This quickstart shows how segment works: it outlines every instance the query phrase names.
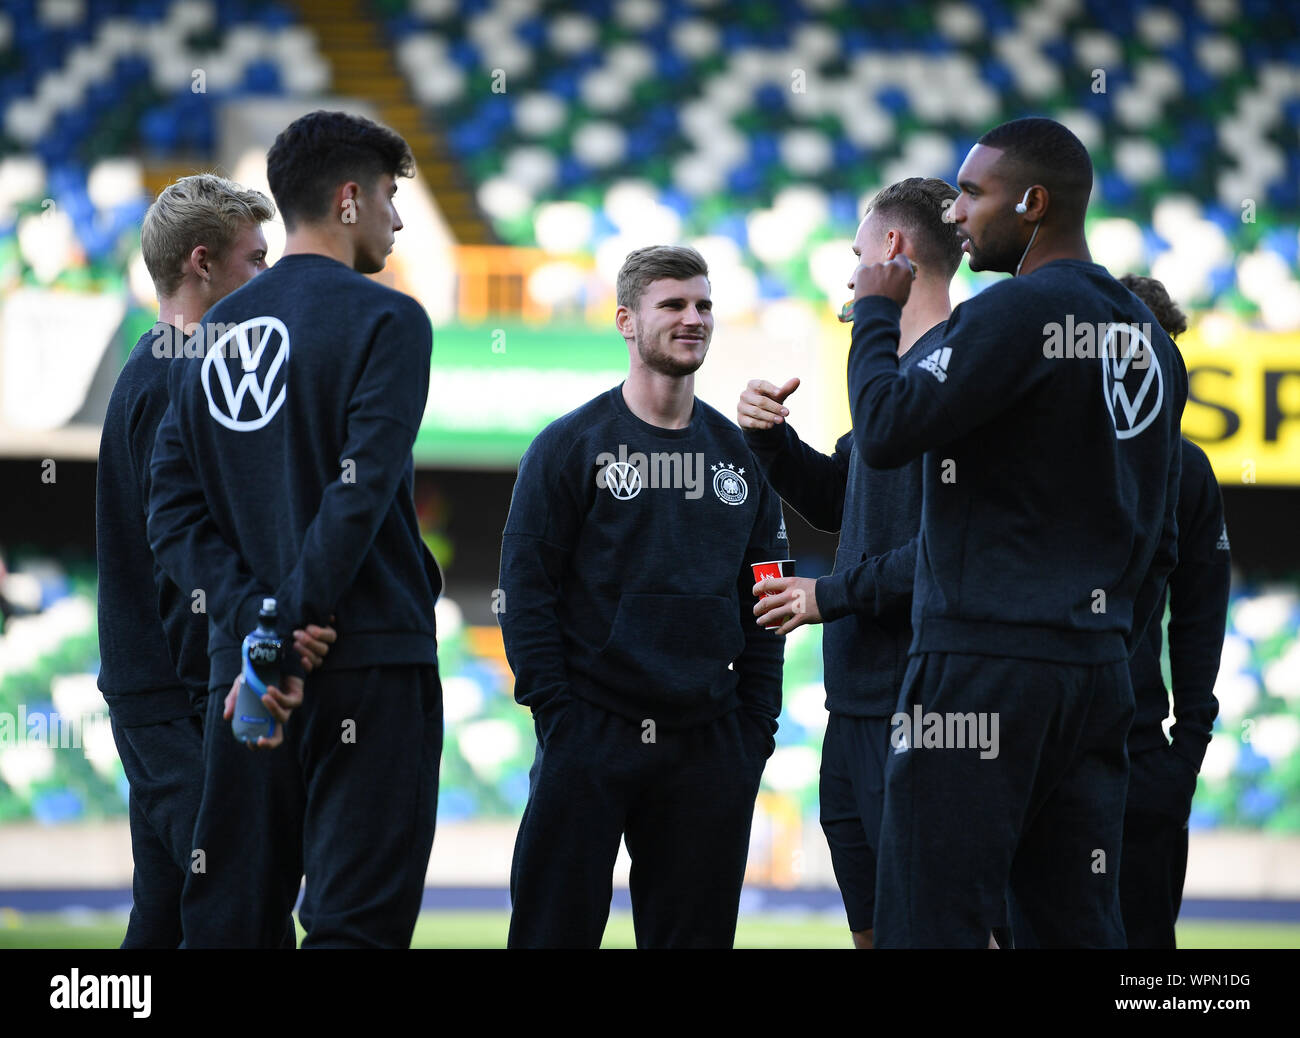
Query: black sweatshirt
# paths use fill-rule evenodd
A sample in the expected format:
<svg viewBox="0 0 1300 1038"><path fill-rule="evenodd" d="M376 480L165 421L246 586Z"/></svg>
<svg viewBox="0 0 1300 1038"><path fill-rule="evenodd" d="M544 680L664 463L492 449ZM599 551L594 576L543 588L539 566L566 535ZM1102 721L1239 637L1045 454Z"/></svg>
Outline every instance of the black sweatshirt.
<svg viewBox="0 0 1300 1038"><path fill-rule="evenodd" d="M661 429L637 418L625 403L620 385L546 426L522 457L503 538L500 618L507 657L515 676L515 699L536 711L572 695L639 722L649 718L669 729L706 722L740 705L775 726L781 703L782 639L756 625L751 564L789 557L779 499L765 483L738 427L697 398L688 428Z"/></svg>
<svg viewBox="0 0 1300 1038"><path fill-rule="evenodd" d="M833 572L816 580L816 599L823 618L823 652L827 711L854 716L887 717L893 714L906 667L912 632L910 619L922 501L922 464L919 458L899 468L879 469L868 466L854 448L852 431L837 440L834 456L828 457L805 444L787 422L766 430L745 430L745 438L779 496L816 528L840 534ZM943 336L944 321L924 333L899 360L900 370L907 370L928 354Z"/></svg>
<svg viewBox="0 0 1300 1038"><path fill-rule="evenodd" d="M907 371L898 370L899 305L880 295L857 300L847 375L856 444L871 466L898 466L924 452L924 497L913 615L913 652L968 653L1091 664L1127 661L1155 610L1166 578L1177 560L1176 504L1181 455L1178 429L1187 390L1186 370L1173 344L1144 305L1098 265L1078 260L1056 260L1025 275L994 284L953 310L941 345ZM1118 357L1097 358L1098 348L1115 325L1134 326L1151 342L1135 360L1132 334L1115 335ZM1075 355L1061 355L1062 327Z"/></svg>
<svg viewBox="0 0 1300 1038"><path fill-rule="evenodd" d="M204 359L186 358L172 362L170 407L160 426L153 461L148 532L155 555L180 588L205 588L210 616L211 689L228 686L238 672L242 638L255 627L262 597L277 598L282 639L304 623L333 623L339 635L322 669L437 663L433 605L441 588L441 575L421 538L414 509L412 448L426 404L430 376L431 326L420 304L323 255L291 254L214 306L204 318ZM284 670L301 673L295 652L285 652Z"/></svg>
<svg viewBox="0 0 1300 1038"><path fill-rule="evenodd" d="M1173 749L1199 770L1219 706L1214 694L1226 624L1230 585L1230 550L1219 487L1206 454L1189 440L1182 439L1182 475L1177 508L1178 530L1178 563L1168 579L1170 661L1175 722L1171 730ZM1136 714L1128 742L1130 753L1165 745L1162 723L1169 713L1169 697L1160 667L1164 608L1163 599L1129 663L1136 703Z"/></svg>
<svg viewBox="0 0 1300 1038"><path fill-rule="evenodd" d="M103 425L97 471L96 510L96 540L100 666L98 685L115 720L124 727L173 721L194 712L191 700L206 695L208 674L206 613L193 609L194 601L164 575L151 553L146 529L151 460L157 428L167 408L169 361L154 354L153 344L167 339L171 328L159 322L139 339L120 372L108 403Z"/></svg>

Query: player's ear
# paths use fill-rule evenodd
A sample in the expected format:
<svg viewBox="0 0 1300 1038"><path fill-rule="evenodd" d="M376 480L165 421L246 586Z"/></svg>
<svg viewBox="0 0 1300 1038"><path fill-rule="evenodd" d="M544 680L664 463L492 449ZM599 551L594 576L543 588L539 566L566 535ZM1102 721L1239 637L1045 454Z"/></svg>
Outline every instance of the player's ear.
<svg viewBox="0 0 1300 1038"><path fill-rule="evenodd" d="M207 246L199 244L193 248L188 258L188 273L193 273L201 282L209 282L211 277L210 266L211 257Z"/></svg>
<svg viewBox="0 0 1300 1038"><path fill-rule="evenodd" d="M901 231L897 229L892 229L887 232L883 260L885 262L890 262L903 250L903 240Z"/></svg>
<svg viewBox="0 0 1300 1038"><path fill-rule="evenodd" d="M336 217L346 224L355 224L357 220L357 210L363 192L360 184L354 181L348 181L341 186L337 200Z"/></svg>
<svg viewBox="0 0 1300 1038"><path fill-rule="evenodd" d="M1016 213L1020 213L1019 204L1025 204L1024 214L1027 222L1040 222L1046 215L1050 201L1049 193L1043 185L1035 184L1026 190L1016 209Z"/></svg>
<svg viewBox="0 0 1300 1038"><path fill-rule="evenodd" d="M616 307L615 321L616 329L625 339L629 339L633 337L633 314L627 306L621 304Z"/></svg>

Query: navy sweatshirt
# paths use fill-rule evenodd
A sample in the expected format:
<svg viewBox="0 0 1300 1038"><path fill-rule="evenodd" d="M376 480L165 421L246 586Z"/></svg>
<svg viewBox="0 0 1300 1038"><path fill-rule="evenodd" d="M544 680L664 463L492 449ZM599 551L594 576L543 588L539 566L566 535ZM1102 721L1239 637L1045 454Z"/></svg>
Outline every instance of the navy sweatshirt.
<svg viewBox="0 0 1300 1038"><path fill-rule="evenodd" d="M387 665L437 663L433 605L442 585L437 566L421 539L413 503L412 447L426 404L430 376L431 326L420 304L320 254L290 255L219 302L205 315L202 347L171 365L171 405L160 426L153 459L148 535L157 558L180 588L205 588L209 612L210 689L227 687L239 671L241 639L254 628L263 596L278 600L280 635L288 641L295 626L333 622L339 637L321 668L335 670ZM302 673L295 652L283 656L286 673Z"/></svg>
<svg viewBox="0 0 1300 1038"><path fill-rule="evenodd" d="M991 286L953 310L942 343L905 372L897 364L899 306L883 295L857 300L847 374L856 445L871 466L898 466L924 452L924 496L913 614L913 652L969 653L1090 664L1127 661L1153 614L1176 557L1176 507L1181 454L1178 429L1187 391L1186 370L1170 339L1141 302L1098 265L1078 260L1058 260ZM1117 356L1098 359L1099 348L1116 325L1133 326L1151 342L1136 358L1130 333L1115 335Z"/></svg>
<svg viewBox="0 0 1300 1038"><path fill-rule="evenodd" d="M194 601L165 576L151 553L146 529L151 461L156 431L167 408L169 361L154 355L153 343L168 336L170 327L159 322L139 339L120 372L108 403L103 426L97 471L96 532L100 666L98 685L116 721L126 727L176 720L193 712L192 700L207 694L207 614L193 609Z"/></svg>
<svg viewBox="0 0 1300 1038"><path fill-rule="evenodd" d="M669 431L641 421L627 407L620 385L546 426L522 457L503 538L500 582L504 597L499 615L507 657L515 676L515 699L536 711L573 695L638 722L648 719L668 728L704 723L741 705L769 723L774 733L780 708L784 641L755 623L752 563L789 557L779 500L763 479L738 427L697 398L688 428Z"/></svg>
<svg viewBox="0 0 1300 1038"><path fill-rule="evenodd" d="M922 465L920 457L896 469L871 468L854 448L852 431L837 440L834 456L828 457L803 443L788 422L766 430L744 430L746 440L780 498L818 529L840 533L833 573L816 581L816 599L823 618L823 652L827 711L854 716L887 717L893 714L906 667L912 631L910 618L922 500ZM900 359L899 370L907 370L928 354L944 335L944 321L924 333Z"/></svg>
<svg viewBox="0 0 1300 1038"><path fill-rule="evenodd" d="M1219 707L1214 692L1226 626L1230 584L1230 550L1219 486L1204 451L1183 438L1181 479L1177 509L1178 531L1178 563L1168 579L1170 660L1175 723L1171 730L1173 749L1199 770ZM1160 667L1164 608L1162 602L1129 663L1136 703L1136 715L1128 740L1130 754L1167 744L1161 725L1169 712L1169 697Z"/></svg>

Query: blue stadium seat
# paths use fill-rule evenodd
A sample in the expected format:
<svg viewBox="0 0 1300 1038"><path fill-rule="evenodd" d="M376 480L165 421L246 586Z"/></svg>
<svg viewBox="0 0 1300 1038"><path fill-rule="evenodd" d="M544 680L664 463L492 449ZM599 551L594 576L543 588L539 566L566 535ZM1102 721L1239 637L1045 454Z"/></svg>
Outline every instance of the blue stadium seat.
<svg viewBox="0 0 1300 1038"><path fill-rule="evenodd" d="M786 112L787 106L787 91L773 84L764 84L754 93L754 106L768 118L777 118Z"/></svg>
<svg viewBox="0 0 1300 1038"><path fill-rule="evenodd" d="M856 197L846 191L837 191L830 194L828 198L831 220L837 225L846 227L855 226L860 222L862 214Z"/></svg>
<svg viewBox="0 0 1300 1038"><path fill-rule="evenodd" d="M1210 288L1210 293L1215 296L1226 293L1234 287L1236 279L1236 272L1232 264L1212 269L1209 274Z"/></svg>
<svg viewBox="0 0 1300 1038"><path fill-rule="evenodd" d="M277 29L291 26L297 24L298 18L294 11L278 4L273 4L261 9L260 16L261 23L269 29Z"/></svg>
<svg viewBox="0 0 1300 1038"><path fill-rule="evenodd" d="M146 59L139 57L123 57L116 62L116 78L119 83L125 85L132 85L148 81L150 77L150 66Z"/></svg>
<svg viewBox="0 0 1300 1038"><path fill-rule="evenodd" d="M526 44L534 48L545 46L547 31L545 19L541 17L533 16L519 23L515 28L515 34Z"/></svg>
<svg viewBox="0 0 1300 1038"><path fill-rule="evenodd" d="M268 60L253 61L246 65L243 82L243 86L246 91L257 94L273 94L282 92L282 85L279 66Z"/></svg>
<svg viewBox="0 0 1300 1038"><path fill-rule="evenodd" d="M661 204L673 210L679 217L686 219L690 217L695 207L693 201L684 194L670 187L666 187L660 191L659 200Z"/></svg>
<svg viewBox="0 0 1300 1038"><path fill-rule="evenodd" d="M561 68L549 74L542 84L545 91L553 94L568 102L573 102L579 95L579 77L575 69L567 68Z"/></svg>
<svg viewBox="0 0 1300 1038"><path fill-rule="evenodd" d="M766 270L759 273L758 278L759 298L767 300L773 300L785 298L790 295L790 289L785 280L772 270Z"/></svg>
<svg viewBox="0 0 1300 1038"><path fill-rule="evenodd" d="M477 71L480 63L480 57L477 49L470 41L462 39L455 42L450 48L450 52L454 60L464 69L469 72Z"/></svg>
<svg viewBox="0 0 1300 1038"><path fill-rule="evenodd" d="M471 119L451 129L448 134L448 139L451 146L458 155L469 158L479 154L494 146L496 135L493 129L476 119Z"/></svg>
<svg viewBox="0 0 1300 1038"><path fill-rule="evenodd" d="M1015 82L1012 73L1001 62L994 58L989 58L981 64L980 79L1002 93L1011 89Z"/></svg>
<svg viewBox="0 0 1300 1038"><path fill-rule="evenodd" d="M33 819L43 824L54 825L69 822L82 817L84 813L84 806L80 797L70 789L56 789L33 792L31 806Z"/></svg>
<svg viewBox="0 0 1300 1038"><path fill-rule="evenodd" d="M559 168L557 174L557 184L569 190L574 186L589 182L592 178L591 169L571 154L564 154L559 157Z"/></svg>
<svg viewBox="0 0 1300 1038"><path fill-rule="evenodd" d="M1155 258L1169 250L1169 243L1152 229L1148 227L1142 230L1145 264L1149 269Z"/></svg>
<svg viewBox="0 0 1300 1038"><path fill-rule="evenodd" d="M739 213L729 213L717 220L710 229L711 234L727 238L744 248L748 243L748 233L744 216ZM753 174L752 184L757 185L757 174ZM753 186L746 186L744 190L749 191L753 190ZM746 166L741 166L741 171L749 168Z"/></svg>
<svg viewBox="0 0 1300 1038"><path fill-rule="evenodd" d="M763 176L755 166L748 164L736 166L727 176L727 190L736 195L746 196L753 195L763 184Z"/></svg>
<svg viewBox="0 0 1300 1038"><path fill-rule="evenodd" d="M657 73L662 81L670 83L679 83L690 74L691 67L687 61L669 47L658 49L657 58Z"/></svg>
<svg viewBox="0 0 1300 1038"><path fill-rule="evenodd" d="M181 133L177 121L169 107L164 105L152 108L143 115L140 121L140 133L147 150L156 155L174 152L178 148L181 138Z"/></svg>
<svg viewBox="0 0 1300 1038"><path fill-rule="evenodd" d="M775 134L769 133L756 133L750 137L750 165L759 168L770 166L779 162L779 140Z"/></svg>
<svg viewBox="0 0 1300 1038"><path fill-rule="evenodd" d="M1288 266L1294 268L1300 264L1300 238L1291 227L1286 229L1276 228L1266 232L1262 240L1264 246L1279 254Z"/></svg>

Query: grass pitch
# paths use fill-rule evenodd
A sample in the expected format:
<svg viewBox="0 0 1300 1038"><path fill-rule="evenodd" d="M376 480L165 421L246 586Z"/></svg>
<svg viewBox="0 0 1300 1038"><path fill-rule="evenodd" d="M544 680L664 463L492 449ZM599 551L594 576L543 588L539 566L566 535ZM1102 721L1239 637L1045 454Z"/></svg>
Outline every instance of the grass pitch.
<svg viewBox="0 0 1300 1038"><path fill-rule="evenodd" d="M11 909L0 909L0 948L111 948L119 946L126 928L126 914L101 912L21 913ZM737 927L736 948L799 949L851 949L851 943L845 923L835 916L780 913L742 914ZM505 947L509 921L509 913L494 911L443 911L421 913L411 947L437 949L488 949ZM1300 924L1193 920L1178 924L1179 948L1239 949L1244 948L1300 949ZM634 948L635 942L630 912L611 913L602 948Z"/></svg>

